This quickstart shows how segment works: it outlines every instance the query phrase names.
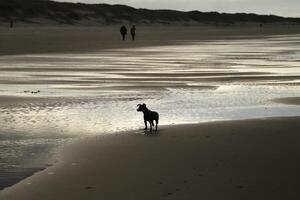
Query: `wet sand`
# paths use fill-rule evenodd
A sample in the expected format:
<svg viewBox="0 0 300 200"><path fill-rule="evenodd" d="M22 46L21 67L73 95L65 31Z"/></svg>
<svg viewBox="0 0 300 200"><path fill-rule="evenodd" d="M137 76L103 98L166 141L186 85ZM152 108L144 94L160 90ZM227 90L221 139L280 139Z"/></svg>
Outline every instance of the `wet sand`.
<svg viewBox="0 0 300 200"><path fill-rule="evenodd" d="M300 32L300 26L290 25L276 25L266 25L263 29L258 26L222 26L218 27L214 26L201 26L193 27L187 26L185 27L159 26L137 27L137 40L132 43L129 36L127 42L122 42L119 32L119 26L89 27L19 27L12 29L0 28L0 55L32 54L35 53L75 53L90 52L94 51L98 52L105 49L126 48L175 44L181 41L207 40L222 39L229 39L235 36L257 37L269 35L295 34Z"/></svg>
<svg viewBox="0 0 300 200"><path fill-rule="evenodd" d="M267 26L263 28L242 26L222 27L205 26L195 27L138 27L138 39L134 42L129 40L120 42L119 27L44 27L40 28L24 27L18 27L14 29L0 29L0 83L8 96L20 96L23 90L42 90L42 94L54 97L58 93L67 93L71 90L84 93L87 91L100 93L125 91L155 91L180 88L199 89L216 89L220 85L230 83L239 84L243 82L249 84L277 84L294 82L298 84L299 77L297 56L287 62L284 57L288 51L293 56L297 49L298 36L291 35L300 32L300 26L289 26L280 25L276 26ZM25 54L17 56L11 56L17 54ZM295 45L295 50L291 45Z"/></svg>
<svg viewBox="0 0 300 200"><path fill-rule="evenodd" d="M295 105L300 105L300 97L294 97L290 98L285 98L275 99L274 102L286 104Z"/></svg>
<svg viewBox="0 0 300 200"><path fill-rule="evenodd" d="M300 197L298 190L300 185L299 180L300 175L299 168L300 159L298 155L300 148L300 130L299 117L293 118L274 118L238 121L218 122L188 125L166 126L161 127L156 135L148 134L144 135L144 131L133 131L106 136L91 137L65 148L62 153L58 163L53 166L26 179L15 185L0 192L0 198L7 200L36 200L99 199L113 200L118 199L195 199L256 199L260 200L271 199L296 199Z"/></svg>

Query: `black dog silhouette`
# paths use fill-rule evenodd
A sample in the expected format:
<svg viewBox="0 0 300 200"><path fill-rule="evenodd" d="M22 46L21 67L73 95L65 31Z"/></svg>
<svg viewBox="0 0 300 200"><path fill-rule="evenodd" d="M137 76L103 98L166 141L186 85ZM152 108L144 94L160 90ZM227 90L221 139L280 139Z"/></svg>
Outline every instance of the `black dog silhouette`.
<svg viewBox="0 0 300 200"><path fill-rule="evenodd" d="M149 122L150 126L150 132L152 132L152 126L154 126L154 122L152 121L156 121L156 126L155 131L157 131L157 128L159 120L159 115L158 113L154 111L150 111L146 106L146 104L138 104L138 108L137 111L139 112L143 112L144 116L145 129L143 130L147 130L147 121Z"/></svg>

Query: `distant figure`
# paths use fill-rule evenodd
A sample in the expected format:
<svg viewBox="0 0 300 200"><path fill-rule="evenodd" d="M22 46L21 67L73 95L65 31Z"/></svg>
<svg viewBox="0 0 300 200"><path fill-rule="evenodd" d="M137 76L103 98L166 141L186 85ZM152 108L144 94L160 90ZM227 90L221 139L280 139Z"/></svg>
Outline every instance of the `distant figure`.
<svg viewBox="0 0 300 200"><path fill-rule="evenodd" d="M132 39L134 42L136 33L136 29L135 25L133 25L130 32L131 32Z"/></svg>
<svg viewBox="0 0 300 200"><path fill-rule="evenodd" d="M10 28L13 28L14 26L14 21L11 17L10 19Z"/></svg>
<svg viewBox="0 0 300 200"><path fill-rule="evenodd" d="M25 93L37 94L41 92L40 90L34 91L28 90L24 90L24 94Z"/></svg>
<svg viewBox="0 0 300 200"><path fill-rule="evenodd" d="M152 121L156 121L156 126L155 131L157 131L157 128L159 120L159 114L157 112L151 111L146 107L146 104L138 104L138 108L137 111L139 112L143 112L144 116L144 119L145 129L143 130L147 130L147 121L149 122L150 126L150 132L152 132L152 126L154 126L154 122Z"/></svg>
<svg viewBox="0 0 300 200"><path fill-rule="evenodd" d="M120 32L122 36L123 41L124 41L127 34L127 30L126 26L123 25L120 29Z"/></svg>

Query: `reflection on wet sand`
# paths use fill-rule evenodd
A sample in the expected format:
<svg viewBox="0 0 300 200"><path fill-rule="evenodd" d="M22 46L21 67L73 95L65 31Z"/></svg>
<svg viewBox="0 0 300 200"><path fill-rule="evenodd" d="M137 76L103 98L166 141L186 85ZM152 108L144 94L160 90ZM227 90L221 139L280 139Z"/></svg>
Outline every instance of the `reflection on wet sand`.
<svg viewBox="0 0 300 200"><path fill-rule="evenodd" d="M170 111L164 114L170 119L162 122L166 124L173 123L207 121L221 119L260 117L249 112L239 112L247 105L256 109L269 99L298 95L300 74L298 57L300 53L299 35L290 35L255 38L247 38L237 37L230 40L192 41L182 41L180 45L153 47L143 47L128 49L117 49L99 53L71 54L52 54L5 56L0 57L0 76L1 92L0 103L2 120L6 122L2 129L9 130L15 130L19 129L31 133L33 128L38 133L54 130L73 135L74 131L81 134L93 132L98 133L136 127L136 114L131 112L132 106L141 101L150 102L156 106L166 110L173 106L167 102L177 105L174 112ZM190 104L194 105L193 110L181 119L171 116L177 112L188 109L187 102L194 98ZM120 116L125 115L128 120L110 119L115 111ZM224 110L222 115L215 111L216 105L220 105ZM87 120L92 110L96 110L94 118ZM220 93L226 87L228 96ZM77 129L75 124L82 124L83 128ZM27 93L23 91L41 91L38 93ZM234 107L229 106L230 101L235 103ZM203 113L203 116L192 114ZM35 123L28 124L28 120ZM184 95L184 99L179 96Z"/></svg>

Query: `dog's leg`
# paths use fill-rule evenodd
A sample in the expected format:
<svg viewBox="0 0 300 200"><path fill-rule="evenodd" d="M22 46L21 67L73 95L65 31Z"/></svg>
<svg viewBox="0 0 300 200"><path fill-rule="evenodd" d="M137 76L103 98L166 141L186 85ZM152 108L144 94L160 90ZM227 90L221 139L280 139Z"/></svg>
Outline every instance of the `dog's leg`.
<svg viewBox="0 0 300 200"><path fill-rule="evenodd" d="M152 121L150 122L151 130L152 132L152 127L154 127L154 122Z"/></svg>
<svg viewBox="0 0 300 200"><path fill-rule="evenodd" d="M147 122L148 121L144 120L145 127L144 130L147 130Z"/></svg>

